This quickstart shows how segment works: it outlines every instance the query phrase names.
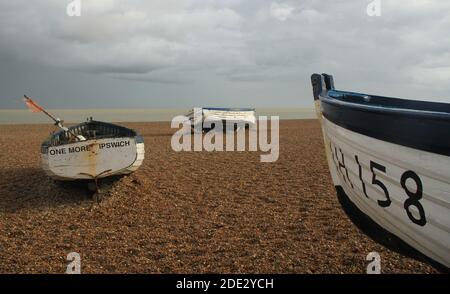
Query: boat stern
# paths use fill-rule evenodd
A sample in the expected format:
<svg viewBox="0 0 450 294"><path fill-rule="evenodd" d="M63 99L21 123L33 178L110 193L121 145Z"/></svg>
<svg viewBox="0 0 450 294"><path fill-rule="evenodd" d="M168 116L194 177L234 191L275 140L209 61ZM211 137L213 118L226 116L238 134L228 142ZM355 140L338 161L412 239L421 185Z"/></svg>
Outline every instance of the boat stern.
<svg viewBox="0 0 450 294"><path fill-rule="evenodd" d="M71 180L94 179L103 178L109 176L123 174L128 174L138 169L144 160L145 153L144 142L141 136L130 137L110 138L83 141L59 146L49 147L43 146L41 152L42 166L45 172L51 177L57 180Z"/></svg>

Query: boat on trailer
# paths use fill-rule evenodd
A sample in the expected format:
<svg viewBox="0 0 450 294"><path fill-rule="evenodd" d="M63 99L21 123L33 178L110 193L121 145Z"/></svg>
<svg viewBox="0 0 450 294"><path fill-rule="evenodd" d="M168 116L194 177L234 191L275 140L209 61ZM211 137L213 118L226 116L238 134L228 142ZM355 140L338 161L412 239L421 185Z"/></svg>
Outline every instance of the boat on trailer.
<svg viewBox="0 0 450 294"><path fill-rule="evenodd" d="M208 131L214 127L218 123L222 125L222 129L225 130L227 129L227 125L232 126L234 130L241 127L244 128L248 128L256 124L256 114L255 109L251 108L217 108L206 107L202 108L193 108L187 115L187 116L191 122L192 129L198 128L204 131Z"/></svg>
<svg viewBox="0 0 450 294"><path fill-rule="evenodd" d="M326 154L332 180L337 189L344 192L347 198L363 213L384 229L398 237L411 246L431 259L448 268L450 264L450 104L393 98L336 90L332 76L327 74L312 74L311 79L316 111L321 124L325 145Z"/></svg>
<svg viewBox="0 0 450 294"><path fill-rule="evenodd" d="M97 180L103 178L115 175L120 175L129 174L137 170L143 162L145 153L143 137L134 130L114 124L94 120L91 118L85 122L69 127L65 127L60 119L56 118L46 111L25 95L25 103L35 112L43 112L53 120L60 130L54 133L46 140L41 144L41 151L42 167L49 176L56 180L66 181L81 180L93 180L97 185Z"/></svg>

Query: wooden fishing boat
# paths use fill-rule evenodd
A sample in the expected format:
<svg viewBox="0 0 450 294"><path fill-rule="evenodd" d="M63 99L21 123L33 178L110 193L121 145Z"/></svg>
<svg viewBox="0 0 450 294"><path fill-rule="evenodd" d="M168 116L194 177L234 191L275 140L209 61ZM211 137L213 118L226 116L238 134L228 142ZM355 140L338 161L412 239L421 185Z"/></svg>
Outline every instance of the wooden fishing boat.
<svg viewBox="0 0 450 294"><path fill-rule="evenodd" d="M248 128L256 123L256 118L255 109L249 108L215 108L207 107L205 108L195 108L190 111L187 116L190 120L193 128L197 127L205 131L208 131L218 123L222 124L222 129L225 130L227 125L231 126L235 129L241 127Z"/></svg>
<svg viewBox="0 0 450 294"><path fill-rule="evenodd" d="M316 111L322 127L327 158L333 183L363 213L383 228L433 260L448 268L450 264L450 104L410 100L377 96L336 90L332 76L325 74L313 74L311 78L315 103Z"/></svg>
<svg viewBox="0 0 450 294"><path fill-rule="evenodd" d="M63 126L61 120L54 117L29 98L25 96L25 102L34 112L43 112L54 120L56 126L61 129L57 132L53 133L49 138L42 143L41 150L42 165L47 174L56 180L68 181L75 180L97 180L108 176L128 174L133 172L139 168L144 159L144 142L142 137L134 130L117 125L109 123L92 120L92 118L87 121L67 128Z"/></svg>

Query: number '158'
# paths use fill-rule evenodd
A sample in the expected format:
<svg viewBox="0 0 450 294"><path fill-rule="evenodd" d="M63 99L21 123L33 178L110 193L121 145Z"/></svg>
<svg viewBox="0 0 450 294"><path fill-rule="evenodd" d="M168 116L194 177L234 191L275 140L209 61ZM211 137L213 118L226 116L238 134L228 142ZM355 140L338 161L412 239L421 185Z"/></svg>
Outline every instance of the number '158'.
<svg viewBox="0 0 450 294"><path fill-rule="evenodd" d="M424 209L420 201L423 195L423 186L420 177L413 170L407 170L402 175L400 179L400 184L408 197L404 202L403 206L410 220L415 224L421 226L425 226L426 222L426 218ZM389 191L385 184L377 177L377 173L382 173L386 174L386 167L374 161L370 160L370 165L369 167L372 174L372 179L371 184L380 188L384 194L384 200L377 200L378 205L383 208L386 208L390 206L392 202L390 196ZM348 169L345 164L344 154L340 148L339 149L341 160L339 160L338 152L335 146L334 151L330 142L331 152L335 166L343 178L345 182L349 183L352 188L355 188L349 177ZM362 185L362 189L365 196L369 198L366 188L366 184L363 180L362 173L362 167L357 154L355 156L355 160L358 165L359 179ZM411 191L406 185L408 178L414 181L416 186L416 191ZM412 206L416 208L419 214L418 218L413 215L411 211ZM338 162L336 164L335 157Z"/></svg>

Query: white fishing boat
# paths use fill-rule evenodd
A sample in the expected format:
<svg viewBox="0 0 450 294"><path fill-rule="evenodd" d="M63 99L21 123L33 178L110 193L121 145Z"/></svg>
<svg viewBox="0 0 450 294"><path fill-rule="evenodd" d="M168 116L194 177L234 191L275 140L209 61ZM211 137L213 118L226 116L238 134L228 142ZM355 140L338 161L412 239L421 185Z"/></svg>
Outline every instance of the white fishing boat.
<svg viewBox="0 0 450 294"><path fill-rule="evenodd" d="M345 192L346 197L363 213L379 225L431 259L448 268L450 264L450 104L419 101L385 97L335 90L333 76L325 74L313 74L311 78L316 109L322 128L327 158L333 183L339 189Z"/></svg>
<svg viewBox="0 0 450 294"><path fill-rule="evenodd" d="M235 129L240 127L244 128L248 128L256 124L256 116L255 109L249 108L207 108L195 108L190 111L186 116L191 120L191 124L193 128L197 128L207 131L213 128L218 123L222 124L222 129L226 130L227 125L231 126Z"/></svg>
<svg viewBox="0 0 450 294"><path fill-rule="evenodd" d="M128 174L133 172L139 168L143 161L145 152L143 138L136 131L118 125L92 120L92 118L85 122L69 127L65 127L60 119L54 117L29 98L25 96L25 103L35 112L43 112L53 120L60 130L52 134L47 140L42 143L41 150L42 166L48 175L54 179L63 181L82 180L97 180L108 176Z"/></svg>

